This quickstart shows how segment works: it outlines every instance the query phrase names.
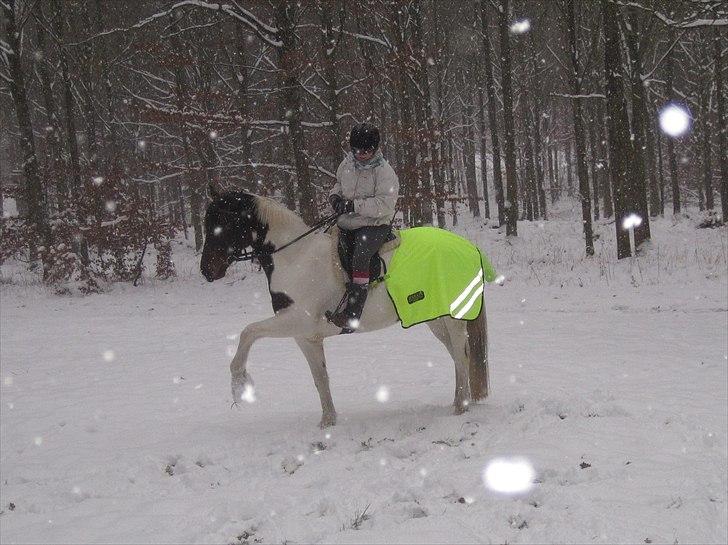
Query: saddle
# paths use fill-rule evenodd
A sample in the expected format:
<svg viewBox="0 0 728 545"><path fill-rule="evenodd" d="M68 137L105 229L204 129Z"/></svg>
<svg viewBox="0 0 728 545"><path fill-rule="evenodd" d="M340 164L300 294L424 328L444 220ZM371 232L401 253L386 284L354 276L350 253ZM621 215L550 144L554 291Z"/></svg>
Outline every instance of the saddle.
<svg viewBox="0 0 728 545"><path fill-rule="evenodd" d="M386 266L380 254L387 253L398 247L401 241L398 230L392 229L380 248L371 258L369 268L369 278L373 281L386 274ZM331 232L332 236L336 236L338 257L342 268L347 276L347 281L351 282L352 276L352 260L353 248L348 245L339 235L339 228L334 228Z"/></svg>

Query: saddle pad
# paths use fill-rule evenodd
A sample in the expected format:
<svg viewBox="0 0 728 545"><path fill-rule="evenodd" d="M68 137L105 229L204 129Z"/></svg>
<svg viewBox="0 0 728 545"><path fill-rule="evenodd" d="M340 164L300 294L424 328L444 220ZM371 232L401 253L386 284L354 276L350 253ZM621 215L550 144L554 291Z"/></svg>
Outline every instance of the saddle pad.
<svg viewBox="0 0 728 545"><path fill-rule="evenodd" d="M488 258L481 253L478 247L463 237L442 229L431 227L418 227L399 231L401 243L392 256L385 279L386 286L404 328L448 315L457 319L474 320L481 314L484 281L491 282L496 279L496 273Z"/></svg>

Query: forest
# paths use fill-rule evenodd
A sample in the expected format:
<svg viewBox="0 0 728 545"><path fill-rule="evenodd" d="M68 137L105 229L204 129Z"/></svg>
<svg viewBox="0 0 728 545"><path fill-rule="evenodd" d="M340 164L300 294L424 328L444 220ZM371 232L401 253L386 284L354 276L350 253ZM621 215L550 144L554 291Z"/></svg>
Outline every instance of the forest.
<svg viewBox="0 0 728 545"><path fill-rule="evenodd" d="M209 187L274 196L311 225L329 212L326 200L353 123L370 120L381 128L384 153L401 180L398 226L456 226L463 215L517 238L519 221L547 221L553 204L568 198L580 203L585 255L594 254L593 221L613 220L619 259L632 255L630 221L637 252L650 238L650 217L680 215L688 206L701 209L705 226L718 226L728 214L728 173L725 100L728 5L715 0L243 0L55 0L0 0L0 208L2 236L0 260L19 259L47 283L79 282L85 292L97 292L102 281L133 281L148 245L156 248L156 276L174 277L171 240L183 236L200 251Z"/></svg>

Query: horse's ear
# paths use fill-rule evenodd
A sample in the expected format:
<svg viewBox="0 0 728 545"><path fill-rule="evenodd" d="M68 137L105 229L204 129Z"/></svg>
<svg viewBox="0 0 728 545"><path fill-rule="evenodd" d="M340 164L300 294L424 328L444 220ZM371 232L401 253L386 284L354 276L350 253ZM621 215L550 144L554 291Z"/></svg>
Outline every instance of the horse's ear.
<svg viewBox="0 0 728 545"><path fill-rule="evenodd" d="M220 196L220 194L211 182L208 186L208 193L211 199L214 200L218 199Z"/></svg>

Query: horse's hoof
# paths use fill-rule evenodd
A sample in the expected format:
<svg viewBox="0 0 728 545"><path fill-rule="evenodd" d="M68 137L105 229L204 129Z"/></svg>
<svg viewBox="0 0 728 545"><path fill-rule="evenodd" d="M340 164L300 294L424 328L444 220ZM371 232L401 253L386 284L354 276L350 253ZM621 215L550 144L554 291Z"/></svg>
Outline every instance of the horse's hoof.
<svg viewBox="0 0 728 545"><path fill-rule="evenodd" d="M461 415L467 412L469 408L469 404L466 402L462 403L454 403L454 414L457 415Z"/></svg>
<svg viewBox="0 0 728 545"><path fill-rule="evenodd" d="M250 403L255 402L255 393L252 380L250 378L247 374L240 378L236 377L231 377L231 391L233 399L233 403L237 404L242 401Z"/></svg>
<svg viewBox="0 0 728 545"><path fill-rule="evenodd" d="M333 426L336 424L336 420L337 418L335 413L331 415L323 415L319 425L320 428L323 429Z"/></svg>

